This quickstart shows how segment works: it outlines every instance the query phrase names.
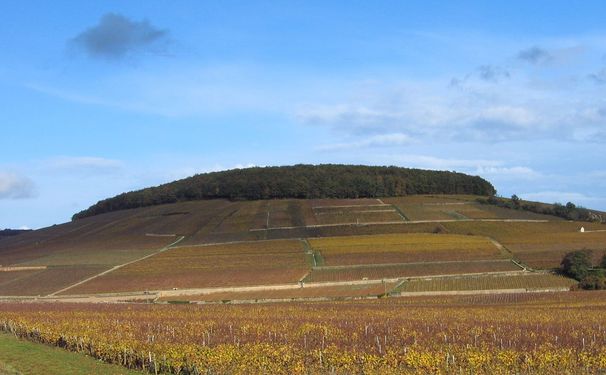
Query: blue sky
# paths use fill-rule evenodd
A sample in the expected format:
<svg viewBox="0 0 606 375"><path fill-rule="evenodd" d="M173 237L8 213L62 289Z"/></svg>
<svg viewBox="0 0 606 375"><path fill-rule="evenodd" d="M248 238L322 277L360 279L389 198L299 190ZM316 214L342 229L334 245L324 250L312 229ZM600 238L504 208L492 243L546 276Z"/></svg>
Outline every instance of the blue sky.
<svg viewBox="0 0 606 375"><path fill-rule="evenodd" d="M282 165L298 163L349 163L454 170L482 176L494 183L500 195L554 202L570 202L606 210L606 167L603 162L606 133L606 5L600 1L372 1L169 1L5 2L0 13L0 199L0 228L37 228L69 220L72 214L106 197L198 173L252 165Z"/></svg>

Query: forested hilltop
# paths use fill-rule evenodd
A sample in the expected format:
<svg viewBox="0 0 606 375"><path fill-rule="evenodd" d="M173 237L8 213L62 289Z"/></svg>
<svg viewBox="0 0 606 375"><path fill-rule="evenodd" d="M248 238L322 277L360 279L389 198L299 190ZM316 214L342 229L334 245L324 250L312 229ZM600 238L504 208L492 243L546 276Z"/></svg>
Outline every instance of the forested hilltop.
<svg viewBox="0 0 606 375"><path fill-rule="evenodd" d="M327 165L302 165L271 167L258 167L200 174L155 187L124 193L97 203L89 208L74 215L72 219L77 219L118 210L185 201L222 198L233 200L248 200L294 198L308 199L319 198L345 198L388 197L418 194L467 194L493 196L496 192L492 184L480 177L467 175L462 173L393 167L341 165L325 164Z"/></svg>

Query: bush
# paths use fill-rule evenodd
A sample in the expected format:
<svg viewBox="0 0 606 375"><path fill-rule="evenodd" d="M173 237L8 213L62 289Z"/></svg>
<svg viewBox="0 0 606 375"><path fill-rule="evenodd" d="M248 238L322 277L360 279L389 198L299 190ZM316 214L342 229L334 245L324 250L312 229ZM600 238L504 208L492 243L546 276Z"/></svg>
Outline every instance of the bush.
<svg viewBox="0 0 606 375"><path fill-rule="evenodd" d="M563 273L579 281L590 275L589 274L592 267L591 256L591 252L587 250L580 251L576 251L568 253L563 259L561 263L560 267Z"/></svg>
<svg viewBox="0 0 606 375"><path fill-rule="evenodd" d="M603 276L605 275L594 275L592 274L582 279L579 286L583 289L590 290L595 290L606 289L606 277Z"/></svg>

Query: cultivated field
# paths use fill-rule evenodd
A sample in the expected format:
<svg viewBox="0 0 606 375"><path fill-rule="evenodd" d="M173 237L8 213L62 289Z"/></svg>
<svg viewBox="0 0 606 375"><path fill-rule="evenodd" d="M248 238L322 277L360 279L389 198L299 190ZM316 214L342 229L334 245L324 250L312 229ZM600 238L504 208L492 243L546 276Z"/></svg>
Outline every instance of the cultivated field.
<svg viewBox="0 0 606 375"><path fill-rule="evenodd" d="M157 290L247 285L277 284L284 283L295 283L307 273L310 267L309 259L305 255L302 240L284 240L282 241L263 241L259 242L188 247L178 247L124 267L69 290L68 294Z"/></svg>
<svg viewBox="0 0 606 375"><path fill-rule="evenodd" d="M565 277L548 274L525 274L521 275L493 275L454 277L442 278L420 279L408 280L402 283L394 292L423 292L454 291L487 290L518 289L526 289L569 288L575 284L575 281Z"/></svg>
<svg viewBox="0 0 606 375"><path fill-rule="evenodd" d="M396 298L374 301L300 303L237 306L115 305L8 303L0 304L0 328L17 336L89 354L107 361L130 367L145 368L152 372L189 373L353 374L480 373L484 374L537 373L557 374L602 373L606 370L606 293L566 292L545 294L510 295L439 298Z"/></svg>
<svg viewBox="0 0 606 375"><path fill-rule="evenodd" d="M475 201L477 197L469 196L408 196L410 197L385 198L383 202L391 204L400 209L409 220L458 220L481 219L556 220L562 220L552 216L542 215L520 210L512 210L489 205L483 205Z"/></svg>
<svg viewBox="0 0 606 375"><path fill-rule="evenodd" d="M115 267L112 272L71 289L64 293L121 292L181 288L196 288L295 283L317 265L306 278L306 282L351 281L431 275L507 271L519 269L514 265L500 260L512 258L534 269L558 267L563 255L572 250L591 249L596 262L606 250L606 225L564 221L559 218L479 204L474 196L438 196L434 195L379 199L331 199L313 200L291 199L256 201L231 201L220 199L153 206L98 215L0 240L0 266L40 266L48 269L0 273L0 295L43 295L54 292ZM137 261L159 252L177 241L180 247ZM291 244L277 251L266 241ZM309 241L310 249L304 249L304 239ZM243 244L219 245L236 241ZM326 266L341 266L345 268L322 268ZM586 233L578 232L582 225Z"/></svg>
<svg viewBox="0 0 606 375"><path fill-rule="evenodd" d="M476 260L486 260L503 258L503 255L491 241L483 237L459 235L435 234L412 234L396 235L387 235L335 237L316 239L310 239L309 242L314 250L320 252L325 261L326 265L348 265L401 263L427 261Z"/></svg>
<svg viewBox="0 0 606 375"><path fill-rule="evenodd" d="M514 257L534 268L557 268L565 254L569 251L587 249L592 249L597 260L606 250L606 231L580 233L579 229L583 227L587 230L604 230L605 226L600 224L558 221L544 223L528 222L466 222L444 223L445 228L452 233L462 233L492 237L496 239L512 252Z"/></svg>
<svg viewBox="0 0 606 375"><path fill-rule="evenodd" d="M50 267L44 270L34 271L0 272L0 276L4 276L5 280L0 282L0 296L31 296L46 295L57 291L82 280L105 271L108 267L102 266L57 266L55 267ZM13 279L2 274L13 274L17 274Z"/></svg>

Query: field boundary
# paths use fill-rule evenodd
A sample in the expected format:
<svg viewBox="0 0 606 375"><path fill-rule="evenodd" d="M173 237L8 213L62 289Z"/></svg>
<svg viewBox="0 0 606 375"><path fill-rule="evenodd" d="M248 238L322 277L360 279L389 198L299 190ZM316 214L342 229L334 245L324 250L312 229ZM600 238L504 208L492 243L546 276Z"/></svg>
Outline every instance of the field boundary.
<svg viewBox="0 0 606 375"><path fill-rule="evenodd" d="M554 287L552 288L526 288L504 289L473 290L449 291L438 291L416 292L397 292L389 295L392 297L405 297L428 296L436 296L459 295L476 295L505 294L528 293L555 292L568 292L570 288L562 287Z"/></svg>
<svg viewBox="0 0 606 375"><path fill-rule="evenodd" d="M41 270L45 270L49 267L45 265L43 266L8 266L4 267L0 266L0 272L15 272L22 271Z"/></svg>
<svg viewBox="0 0 606 375"><path fill-rule="evenodd" d="M265 228L253 228L249 229L249 232L254 232L276 230L284 230L307 229L327 227L350 226L363 226L386 225L391 225L398 224L402 225L430 223L470 222L517 222L540 223L549 222L553 220L539 219L458 219L446 219L442 220L427 220L393 221L375 222L357 223L353 222L349 223L323 224L317 224L301 226L288 226Z"/></svg>
<svg viewBox="0 0 606 375"><path fill-rule="evenodd" d="M399 266L417 265L421 265L428 264L426 265L441 264L452 264L475 263L500 262L511 262L511 259L488 259L486 260L477 260L455 261L421 261L417 262L397 263L387 263L365 264L348 265L326 266L317 266L313 267L313 270L330 270L358 268L365 268Z"/></svg>

